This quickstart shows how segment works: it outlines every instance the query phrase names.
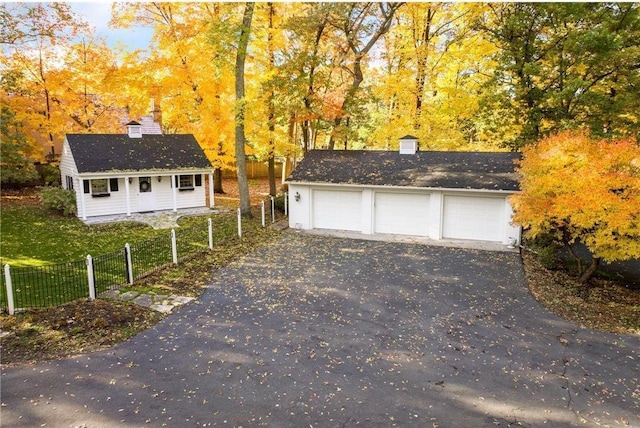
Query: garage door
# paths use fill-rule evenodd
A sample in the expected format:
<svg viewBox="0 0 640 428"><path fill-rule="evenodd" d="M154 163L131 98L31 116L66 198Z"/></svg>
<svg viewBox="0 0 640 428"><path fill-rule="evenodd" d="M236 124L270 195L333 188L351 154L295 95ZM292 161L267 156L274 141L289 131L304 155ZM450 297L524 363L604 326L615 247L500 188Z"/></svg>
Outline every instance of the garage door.
<svg viewBox="0 0 640 428"><path fill-rule="evenodd" d="M429 206L430 199L428 194L416 194L381 192L375 192L375 198L374 221L374 229L376 233L384 233L423 236L429 236L429 226L428 222Z"/></svg>
<svg viewBox="0 0 640 428"><path fill-rule="evenodd" d="M501 242L503 238L504 228L505 203L503 198L460 196L445 195L444 199L443 222L443 238L478 240Z"/></svg>
<svg viewBox="0 0 640 428"><path fill-rule="evenodd" d="M362 231L362 192L358 191L313 190L312 197L312 218L314 228L357 231Z"/></svg>

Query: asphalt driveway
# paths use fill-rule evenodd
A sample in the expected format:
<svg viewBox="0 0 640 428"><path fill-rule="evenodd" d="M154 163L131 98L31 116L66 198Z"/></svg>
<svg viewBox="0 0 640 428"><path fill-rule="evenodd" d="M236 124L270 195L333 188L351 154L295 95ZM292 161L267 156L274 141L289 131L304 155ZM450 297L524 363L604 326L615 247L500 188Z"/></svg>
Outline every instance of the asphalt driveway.
<svg viewBox="0 0 640 428"><path fill-rule="evenodd" d="M3 370L1 379L2 427L161 427L241 426L308 427L372 427L640 426L640 337L593 332L556 318L535 302L527 290L518 254L312 236L290 232L284 233L279 242L217 272L215 281L201 299L178 310L154 328L111 350L26 367Z"/></svg>

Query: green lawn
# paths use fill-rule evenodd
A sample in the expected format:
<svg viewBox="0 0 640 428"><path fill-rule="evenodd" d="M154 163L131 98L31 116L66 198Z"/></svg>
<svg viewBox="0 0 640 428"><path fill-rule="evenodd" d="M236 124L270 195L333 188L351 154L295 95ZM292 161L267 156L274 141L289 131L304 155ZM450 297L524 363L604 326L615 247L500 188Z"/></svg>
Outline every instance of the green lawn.
<svg viewBox="0 0 640 428"><path fill-rule="evenodd" d="M53 214L41 208L33 207L10 207L2 209L0 217L0 258L3 265L7 263L14 267L29 267L83 259L88 254L96 256L123 248L126 243L132 244L170 233L170 229L156 230L147 225L133 222L124 222L100 225L86 225L76 217L65 217ZM219 232L223 222L226 234L234 227L235 217L215 216L214 220L215 230ZM206 232L207 217L189 217L179 220L179 224L185 227L200 223Z"/></svg>
<svg viewBox="0 0 640 428"><path fill-rule="evenodd" d="M7 207L1 211L1 234L2 264L10 264L15 307L22 308L55 306L79 298L88 296L87 270L84 258L89 254L93 255L94 265L93 275L96 293L103 292L115 284L124 284L127 280L127 269L123 249L126 243L131 244L131 267L134 278L138 278L153 270L170 264L172 260L170 229L156 230L147 225L131 222L125 222L88 226L75 217L64 217L52 214L38 207ZM227 213L211 216L187 217L179 220L180 227L176 228L177 254L179 259L190 256L208 248L208 218L212 217L214 224L214 245L220 246L237 236L236 214ZM8 306L4 275L0 275L0 307ZM255 233L259 223L255 220L242 223L247 232Z"/></svg>
<svg viewBox="0 0 640 428"><path fill-rule="evenodd" d="M139 241L168 233L168 230L155 230L147 225L129 222L88 226L76 217L67 217L51 214L42 208L30 207L3 207L0 217L0 243L2 264L9 264L14 267L38 266L51 263L64 262L81 259L88 254L97 255L121 248L128 242Z"/></svg>

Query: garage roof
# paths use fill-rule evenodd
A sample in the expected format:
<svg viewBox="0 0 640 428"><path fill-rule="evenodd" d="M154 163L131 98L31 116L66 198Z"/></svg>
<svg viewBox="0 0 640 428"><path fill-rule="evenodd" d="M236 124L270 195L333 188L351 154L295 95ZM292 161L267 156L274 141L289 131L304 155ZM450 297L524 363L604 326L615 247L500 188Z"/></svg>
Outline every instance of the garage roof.
<svg viewBox="0 0 640 428"><path fill-rule="evenodd" d="M211 165L194 136L190 134L144 135L140 138L131 138L126 134L67 134L66 137L79 173L118 171L168 170L185 169L210 169Z"/></svg>
<svg viewBox="0 0 640 428"><path fill-rule="evenodd" d="M288 182L349 184L437 188L515 191L519 190L519 183L515 161L520 159L520 154L505 152L458 152L430 151L418 152L412 155L400 154L394 151L316 150L309 152L288 178Z"/></svg>

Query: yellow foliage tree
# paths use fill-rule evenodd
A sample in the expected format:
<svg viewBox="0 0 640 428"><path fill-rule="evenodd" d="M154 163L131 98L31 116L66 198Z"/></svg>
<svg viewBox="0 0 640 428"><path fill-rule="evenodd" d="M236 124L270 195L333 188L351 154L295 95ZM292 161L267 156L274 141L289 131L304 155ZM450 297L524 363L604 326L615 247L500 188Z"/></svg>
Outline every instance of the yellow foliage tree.
<svg viewBox="0 0 640 428"><path fill-rule="evenodd" d="M601 259L609 262L640 257L640 147L635 140L607 140L593 139L585 134L566 131L551 136L525 148L519 170L521 177L521 192L511 198L515 211L514 220L526 227L528 235L534 237L544 234L551 234L560 243L569 247L573 254L572 246L580 241L592 254L592 263L585 268L576 255L579 267L580 281L584 283L596 272Z"/></svg>

